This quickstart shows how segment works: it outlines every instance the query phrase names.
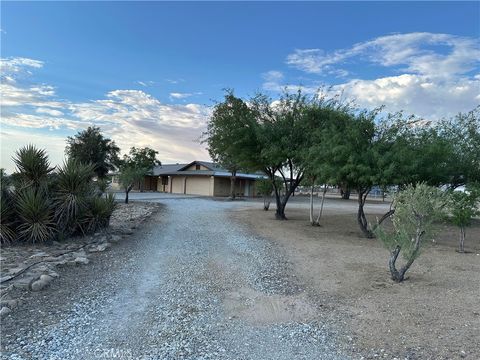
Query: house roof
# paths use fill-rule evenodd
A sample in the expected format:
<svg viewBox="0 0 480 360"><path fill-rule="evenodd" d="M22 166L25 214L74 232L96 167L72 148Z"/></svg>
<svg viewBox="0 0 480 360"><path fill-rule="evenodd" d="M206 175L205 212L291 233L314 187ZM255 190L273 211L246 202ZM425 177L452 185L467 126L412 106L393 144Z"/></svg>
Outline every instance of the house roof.
<svg viewBox="0 0 480 360"><path fill-rule="evenodd" d="M180 175L203 176L231 177L231 172L227 170L212 162L200 161L194 161L190 163L174 164L167 164L154 167L153 172L153 176L167 176ZM254 179L266 177L260 173L248 174L250 173L237 173L237 178L245 178ZM187 170L190 166L199 164L203 166L209 170Z"/></svg>

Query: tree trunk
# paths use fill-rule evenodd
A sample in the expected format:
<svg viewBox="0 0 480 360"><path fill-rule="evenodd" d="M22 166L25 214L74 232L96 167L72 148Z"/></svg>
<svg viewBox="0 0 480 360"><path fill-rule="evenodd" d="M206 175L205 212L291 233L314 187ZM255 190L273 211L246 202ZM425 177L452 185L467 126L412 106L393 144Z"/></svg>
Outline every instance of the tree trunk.
<svg viewBox="0 0 480 360"><path fill-rule="evenodd" d="M269 209L270 204L270 200L268 199L266 195L264 195L264 207L263 207L265 211L268 211Z"/></svg>
<svg viewBox="0 0 480 360"><path fill-rule="evenodd" d="M314 202L313 198L314 186L312 183L311 187L310 196L310 207L309 216L310 222L312 226L316 226L317 224L314 220L314 214L313 216L314 208Z"/></svg>
<svg viewBox="0 0 480 360"><path fill-rule="evenodd" d="M340 189L341 198L347 200L350 198L350 194L351 192L347 184L341 184L339 185Z"/></svg>
<svg viewBox="0 0 480 360"><path fill-rule="evenodd" d="M230 198L231 200L235 200L235 189L236 173L232 172L232 174L230 178Z"/></svg>
<svg viewBox="0 0 480 360"><path fill-rule="evenodd" d="M128 204L129 198L129 190L127 190L126 193L125 200L125 204Z"/></svg>
<svg viewBox="0 0 480 360"><path fill-rule="evenodd" d="M320 226L320 221L323 211L325 197L327 189L327 185L324 185L324 190L323 188L321 203L319 213L317 217L316 222L317 226Z"/></svg>
<svg viewBox="0 0 480 360"><path fill-rule="evenodd" d="M391 274L392 280L398 283L402 282L405 278L405 274L411 266L415 259L420 248L420 244L421 238L424 233L417 229L417 234L415 240L415 248L407 262L400 270L397 270L395 264L401 249L402 248L398 245L392 250L391 255L389 261L389 267Z"/></svg>
<svg viewBox="0 0 480 360"><path fill-rule="evenodd" d="M282 202L284 201L277 201L277 207L275 215L275 218L278 220L287 220L286 216L285 215L285 204Z"/></svg>
<svg viewBox="0 0 480 360"><path fill-rule="evenodd" d="M368 238L372 238L374 237L373 232L369 228L367 219L364 212L364 207L366 199L370 190L370 188L366 188L368 189L358 189L358 205L357 220L361 230L362 230L363 234Z"/></svg>
<svg viewBox="0 0 480 360"><path fill-rule="evenodd" d="M465 227L461 226L460 229L460 236L459 251L460 253L464 253L465 251L464 247L465 237Z"/></svg>

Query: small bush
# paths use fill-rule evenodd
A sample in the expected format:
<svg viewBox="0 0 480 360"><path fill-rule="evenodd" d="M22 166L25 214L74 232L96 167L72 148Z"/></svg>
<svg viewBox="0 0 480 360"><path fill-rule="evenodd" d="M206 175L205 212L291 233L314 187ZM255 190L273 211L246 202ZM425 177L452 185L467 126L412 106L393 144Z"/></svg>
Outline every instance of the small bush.
<svg viewBox="0 0 480 360"><path fill-rule="evenodd" d="M117 205L115 201L114 195L110 193L103 197L93 197L90 201L88 205L87 209L80 222L81 223L81 227L84 233L93 232L101 228L108 226L110 221L111 216Z"/></svg>
<svg viewBox="0 0 480 360"><path fill-rule="evenodd" d="M55 223L50 201L43 192L32 188L23 189L23 190L17 194L16 201L16 212L18 216L18 220L19 224L17 228L17 232L20 239L34 243L37 242L44 242L52 238L52 237L56 231L56 223Z"/></svg>
<svg viewBox="0 0 480 360"><path fill-rule="evenodd" d="M380 225L375 229L375 233L390 251L389 267L391 274L391 278L396 282L402 282L407 271L419 255L421 250L426 243L433 240L434 234L434 222L445 217L444 209L447 202L447 197L441 190L424 184L420 184L415 187L411 185L404 190L396 194L394 199L395 209L394 215L392 216L393 228L393 232L386 232ZM398 270L395 262L401 252L405 260L405 264Z"/></svg>
<svg viewBox="0 0 480 360"><path fill-rule="evenodd" d="M77 161L70 159L58 170L54 195L55 213L55 217L60 229L65 234L70 234L76 231L78 227L78 220L81 214L86 210L89 200L93 195L93 186L91 181L93 174L93 166L82 164Z"/></svg>

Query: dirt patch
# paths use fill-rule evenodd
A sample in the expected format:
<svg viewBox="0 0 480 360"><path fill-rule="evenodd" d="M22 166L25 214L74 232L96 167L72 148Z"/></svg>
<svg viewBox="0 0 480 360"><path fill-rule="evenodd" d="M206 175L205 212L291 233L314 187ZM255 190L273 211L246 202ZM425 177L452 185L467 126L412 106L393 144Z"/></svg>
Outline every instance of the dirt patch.
<svg viewBox="0 0 480 360"><path fill-rule="evenodd" d="M413 359L446 359L459 358L480 359L480 343L477 338L480 332L480 222L476 222L468 231L467 246L469 254L457 254L458 232L456 228L445 225L441 227L436 240L416 261L407 274L410 278L402 284L395 284L390 280L387 265L389 253L378 240L363 239L355 219L355 202L350 202L347 206L339 205L340 200L328 200L321 228L308 225L308 204L296 204L287 210L288 221L277 221L273 219L273 211L264 212L258 203L231 213L234 219L243 223L251 230L269 239L283 248L294 268L295 273L307 286L307 293L321 309L322 315L344 325L346 346L356 355L360 354L368 358L380 356L387 358L399 357ZM382 213L380 207L376 206L370 210L371 222Z"/></svg>
<svg viewBox="0 0 480 360"><path fill-rule="evenodd" d="M315 317L315 310L303 295L294 295L290 296L278 295L268 295L250 288L241 288L227 294L224 300L224 308L228 316L234 318L240 318L254 325L263 325L293 322L307 322Z"/></svg>

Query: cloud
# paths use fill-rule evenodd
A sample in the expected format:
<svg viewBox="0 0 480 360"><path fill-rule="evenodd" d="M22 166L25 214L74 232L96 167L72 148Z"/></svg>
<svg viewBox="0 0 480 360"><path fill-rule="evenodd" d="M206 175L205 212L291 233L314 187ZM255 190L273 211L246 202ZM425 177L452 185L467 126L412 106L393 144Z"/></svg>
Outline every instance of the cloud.
<svg viewBox="0 0 480 360"><path fill-rule="evenodd" d="M124 153L132 146L149 146L159 151L159 159L164 162L190 161L194 159L209 159L208 154L198 140L205 128L210 109L202 105L190 103L184 104L166 104L142 90L120 89L108 92L103 98L82 102L75 102L58 99L54 88L46 84L35 85L20 83L16 74L24 72L24 68L34 64L40 64L34 61L30 62L24 59L15 64L18 68L10 67L6 74L12 77L13 82L2 82L1 108L2 112L1 121L5 135L15 133L14 140L9 140L7 148L3 142L2 149L7 153L29 142L33 142L42 147L45 141L37 142L39 137L31 138L30 134L47 129L52 131L46 137L60 138L59 134L63 135L61 156L56 154L56 158L63 158L63 149L66 136L93 125L100 126L105 135L116 141ZM2 157L2 166L12 171L13 165L6 157Z"/></svg>
<svg viewBox="0 0 480 360"><path fill-rule="evenodd" d="M480 62L480 47L477 39L446 34L418 33L384 35L368 41L355 44L351 47L327 52L321 49L298 49L287 56L286 63L292 67L307 73L321 76L332 75L336 78L350 76L349 81L341 80L335 84L323 84L331 87L331 91L344 97L355 100L358 105L369 108L385 105L388 112L402 110L431 120L452 116L461 111L468 111L477 106L480 100L480 79L478 66ZM294 85L281 79L268 79L264 77L264 89L274 91L283 89L294 90L300 88L307 93L314 93L318 91L318 83L312 82L308 84ZM363 65L371 70L376 65L383 74L387 71L392 74L370 79L363 79L351 70Z"/></svg>
<svg viewBox="0 0 480 360"><path fill-rule="evenodd" d="M11 80L15 77L21 75L22 73L31 74L30 69L33 68L39 68L43 67L44 62L37 60L20 57L12 57L10 58L4 58L0 59L0 72L2 75L2 81L5 75Z"/></svg>
<svg viewBox="0 0 480 360"><path fill-rule="evenodd" d="M197 95L202 95L202 92L188 93L172 92L168 95L170 95L170 99L174 100L177 99L184 99Z"/></svg>
<svg viewBox="0 0 480 360"><path fill-rule="evenodd" d="M446 34L418 33L396 34L382 36L369 41L355 44L350 48L326 52L321 49L298 49L287 56L286 63L302 71L323 75L347 71L341 67L349 62L363 62L372 63L387 67L401 66L400 71L436 77L463 74L474 69L480 58L480 48L477 39Z"/></svg>
<svg viewBox="0 0 480 360"><path fill-rule="evenodd" d="M153 81L139 81L135 82L139 85L140 85L144 87L149 87L154 85L156 83Z"/></svg>

